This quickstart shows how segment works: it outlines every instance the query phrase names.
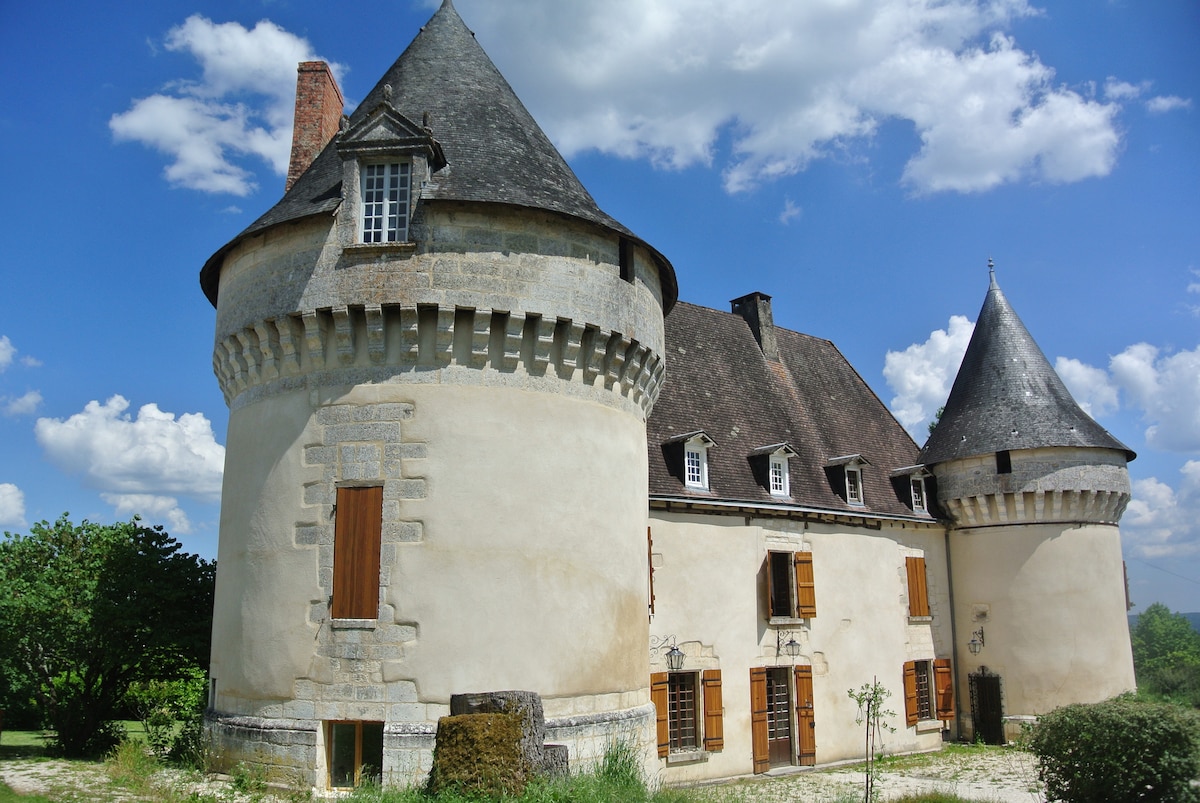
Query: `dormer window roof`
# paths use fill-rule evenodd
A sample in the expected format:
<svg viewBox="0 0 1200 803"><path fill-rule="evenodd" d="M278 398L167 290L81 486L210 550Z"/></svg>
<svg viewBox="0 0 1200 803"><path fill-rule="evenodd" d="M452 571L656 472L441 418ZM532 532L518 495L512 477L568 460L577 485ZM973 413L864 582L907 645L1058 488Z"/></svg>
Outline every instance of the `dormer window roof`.
<svg viewBox="0 0 1200 803"><path fill-rule="evenodd" d="M791 493L790 480L789 458L797 457L798 453L786 441L752 450L749 456L756 477L773 497L789 497Z"/></svg>

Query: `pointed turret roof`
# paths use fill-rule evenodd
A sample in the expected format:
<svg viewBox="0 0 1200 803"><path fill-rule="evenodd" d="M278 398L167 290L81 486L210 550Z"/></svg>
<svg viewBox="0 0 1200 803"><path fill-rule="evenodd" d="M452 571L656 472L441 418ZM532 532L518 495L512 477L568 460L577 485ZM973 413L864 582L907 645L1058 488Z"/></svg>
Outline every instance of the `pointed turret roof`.
<svg viewBox="0 0 1200 803"><path fill-rule="evenodd" d="M950 460L1000 451L1054 446L1091 447L1124 451L1129 461L1137 455L1112 436L1079 407L998 286L993 271L988 291L972 336L940 420L921 451L921 462L930 465Z"/></svg>
<svg viewBox="0 0 1200 803"><path fill-rule="evenodd" d="M665 309L670 310L678 293L673 267L667 259L600 208L518 98L449 1L445 1L351 116L350 129L385 102L410 120L428 126L449 164L435 173L421 192L422 199L503 203L555 212L589 221L635 240L649 249L659 261ZM342 168L334 137L278 203L209 259L201 273L201 285L211 302L216 303L219 268L222 257L242 239L279 224L334 211L341 200Z"/></svg>

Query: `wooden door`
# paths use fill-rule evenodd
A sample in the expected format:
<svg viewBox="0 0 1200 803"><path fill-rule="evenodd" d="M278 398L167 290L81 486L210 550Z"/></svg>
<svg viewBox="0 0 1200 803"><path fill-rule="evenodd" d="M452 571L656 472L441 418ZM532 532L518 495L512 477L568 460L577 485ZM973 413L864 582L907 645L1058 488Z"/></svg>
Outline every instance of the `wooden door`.
<svg viewBox="0 0 1200 803"><path fill-rule="evenodd" d="M767 705L767 722L769 761L772 766L792 764L792 735L790 686L787 667L768 669L766 679Z"/></svg>
<svg viewBox="0 0 1200 803"><path fill-rule="evenodd" d="M794 669L795 687L798 765L815 766L816 750L813 685L812 680L812 671L810 666L799 666Z"/></svg>
<svg viewBox="0 0 1200 803"><path fill-rule="evenodd" d="M768 711L767 690L767 668L757 667L750 669L751 711L753 771L758 774L770 770L770 759L767 720Z"/></svg>

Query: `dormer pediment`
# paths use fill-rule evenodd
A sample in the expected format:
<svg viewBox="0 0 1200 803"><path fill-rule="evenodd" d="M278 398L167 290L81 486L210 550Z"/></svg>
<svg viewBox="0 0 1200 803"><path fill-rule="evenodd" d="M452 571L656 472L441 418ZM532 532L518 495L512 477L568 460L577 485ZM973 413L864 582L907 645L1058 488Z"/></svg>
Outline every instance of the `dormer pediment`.
<svg viewBox="0 0 1200 803"><path fill-rule="evenodd" d="M352 127L342 132L337 148L343 159L354 158L359 159L420 153L428 159L432 171L440 170L447 163L440 145L429 130L407 118L388 103L384 101Z"/></svg>

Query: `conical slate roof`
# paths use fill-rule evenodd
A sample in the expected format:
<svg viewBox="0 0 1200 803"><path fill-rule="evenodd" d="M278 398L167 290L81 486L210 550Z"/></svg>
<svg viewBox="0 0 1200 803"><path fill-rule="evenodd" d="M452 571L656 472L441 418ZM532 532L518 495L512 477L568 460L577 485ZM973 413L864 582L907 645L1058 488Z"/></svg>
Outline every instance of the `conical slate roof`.
<svg viewBox="0 0 1200 803"><path fill-rule="evenodd" d="M1074 400L1001 291L993 275L972 336L940 420L922 450L920 460L926 465L1000 451L1054 446L1093 447L1125 451L1128 461L1137 456L1085 413Z"/></svg>
<svg viewBox="0 0 1200 803"><path fill-rule="evenodd" d="M351 128L385 100L385 86L391 86L391 105L412 122L429 125L449 164L434 175L421 194L422 199L491 202L548 210L593 222L633 239L650 249L659 262L665 309L671 308L678 294L674 270L665 257L601 210L518 98L449 1L445 1L350 117ZM270 210L210 258L201 272L201 286L215 306L221 258L240 240L276 225L319 214L331 214L341 201L342 166L335 140L327 145L281 200Z"/></svg>

